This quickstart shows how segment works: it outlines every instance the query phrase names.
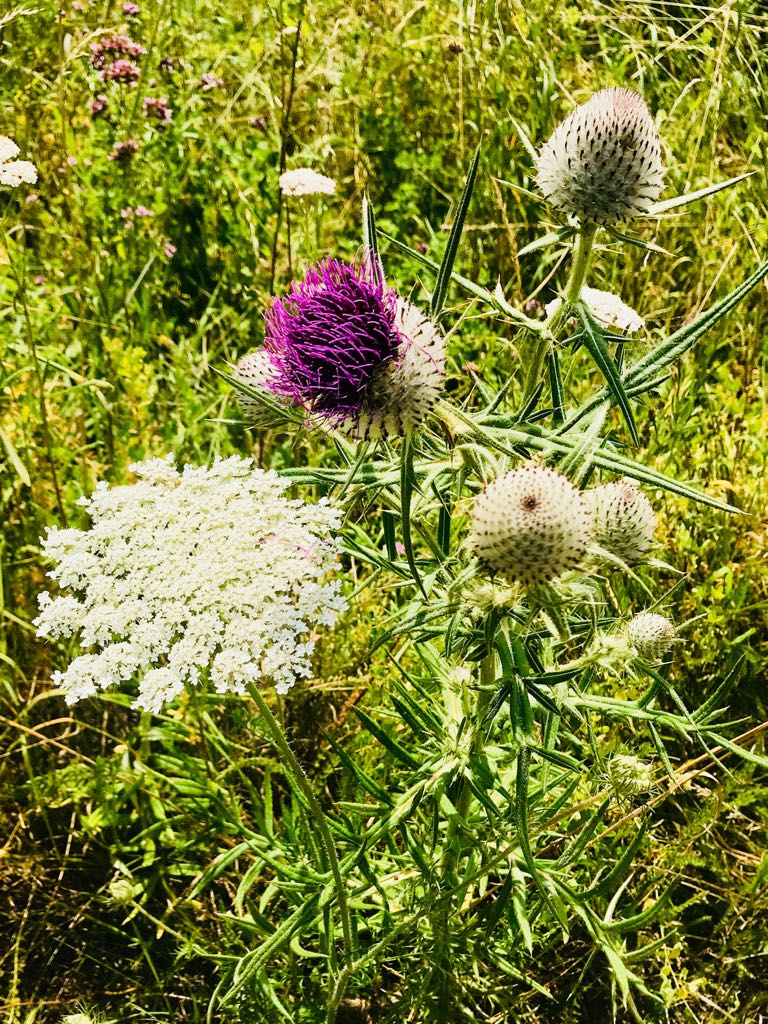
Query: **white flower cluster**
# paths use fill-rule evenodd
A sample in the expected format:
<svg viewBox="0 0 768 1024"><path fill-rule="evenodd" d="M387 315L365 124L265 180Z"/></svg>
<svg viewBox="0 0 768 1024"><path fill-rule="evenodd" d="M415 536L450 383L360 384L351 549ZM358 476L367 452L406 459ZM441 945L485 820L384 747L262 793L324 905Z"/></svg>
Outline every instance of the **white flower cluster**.
<svg viewBox="0 0 768 1024"><path fill-rule="evenodd" d="M17 187L23 183L34 184L37 180L37 170L34 164L29 161L15 159L20 151L15 142L8 137L0 135L0 186Z"/></svg>
<svg viewBox="0 0 768 1024"><path fill-rule="evenodd" d="M635 334L645 326L645 320L633 309L623 302L619 296L602 290L584 286L581 291L581 297L595 321L606 330L618 330L627 335ZM546 304L545 311L547 317L552 317L561 304L561 299L557 298Z"/></svg>
<svg viewBox="0 0 768 1024"><path fill-rule="evenodd" d="M48 575L77 596L40 594L41 615L35 620L39 636L62 637L80 631L82 644L95 650L75 658L54 680L71 703L138 675L138 705L155 713L207 671L218 692L242 692L248 683L271 679L279 692L286 692L298 677L310 675L310 658L314 645L309 629L318 624L332 625L346 606L339 583L328 578L338 559L334 537L341 515L324 500L313 506L284 495L291 483L274 473L254 468L250 459L236 457L217 461L209 468L186 467L179 473L170 456L131 466L140 479L134 485L110 487L101 482L90 497L81 499L93 523L90 530L51 528L44 540L44 553L57 564Z"/></svg>
<svg viewBox="0 0 768 1024"><path fill-rule="evenodd" d="M279 184L282 194L288 196L299 196L324 194L329 195L334 194L336 189L335 180L319 173L310 168L298 168L293 170L285 171L280 175Z"/></svg>

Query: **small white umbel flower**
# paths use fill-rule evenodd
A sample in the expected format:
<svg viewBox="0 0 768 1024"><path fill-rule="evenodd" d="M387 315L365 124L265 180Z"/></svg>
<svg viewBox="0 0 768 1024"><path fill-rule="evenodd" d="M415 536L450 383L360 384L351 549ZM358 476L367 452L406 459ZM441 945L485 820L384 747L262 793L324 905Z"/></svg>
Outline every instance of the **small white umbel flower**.
<svg viewBox="0 0 768 1024"><path fill-rule="evenodd" d="M537 181L540 191L555 207L582 224L610 224L648 213L663 189L663 166L660 141L653 119L643 98L634 91L623 88L609 88L597 93L571 113L556 129L539 153L537 164Z"/></svg>
<svg viewBox="0 0 768 1024"><path fill-rule="evenodd" d="M655 663L660 662L670 650L675 640L676 634L673 623L667 618L659 614L651 612L645 612L637 615L630 620L627 627L629 639L639 656L648 662Z"/></svg>
<svg viewBox="0 0 768 1024"><path fill-rule="evenodd" d="M591 517L578 489L559 472L531 463L504 474L488 484L475 500L471 518L470 545L479 558L491 569L526 586L550 582L580 563L587 551L591 538Z"/></svg>
<svg viewBox="0 0 768 1024"><path fill-rule="evenodd" d="M263 401L240 390L236 390L236 397L244 416L251 426L262 429L269 429L279 426L285 422L286 418L281 412L282 408L287 408L287 403L283 396L277 396L268 386L273 377L273 373L268 355L263 351L257 350L246 354L240 359L234 368L233 377L259 394L263 394Z"/></svg>
<svg viewBox="0 0 768 1024"><path fill-rule="evenodd" d="M602 290L584 286L581 291L581 298L587 306L590 313L595 321L606 331L617 331L626 335L634 335L645 326L645 321L635 310L630 307L618 296L612 293ZM550 319L560 306L562 299L556 298L545 305L545 314Z"/></svg>
<svg viewBox="0 0 768 1024"><path fill-rule="evenodd" d="M441 332L423 311L408 300L398 297L395 324L400 340L395 357L381 366L371 381L365 401L360 411L345 421L343 429L361 439L373 438L385 435L408 435L424 422L439 397L443 382L445 359L444 340Z"/></svg>
<svg viewBox="0 0 768 1024"><path fill-rule="evenodd" d="M630 565L642 561L652 547L656 522L655 512L649 500L629 478L622 479L583 492L583 499L591 513L593 526L593 540L598 546Z"/></svg>

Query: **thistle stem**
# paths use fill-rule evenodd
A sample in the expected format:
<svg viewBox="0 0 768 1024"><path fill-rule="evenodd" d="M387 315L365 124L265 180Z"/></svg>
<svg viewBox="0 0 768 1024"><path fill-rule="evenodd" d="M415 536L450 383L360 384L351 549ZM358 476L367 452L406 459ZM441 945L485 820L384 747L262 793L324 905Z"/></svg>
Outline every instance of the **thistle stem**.
<svg viewBox="0 0 768 1024"><path fill-rule="evenodd" d="M282 729L257 686L251 685L249 691L257 706L274 744L281 756L282 756L316 826L327 857L330 870L334 880L342 929L344 952L344 963L347 971L351 971L353 963L353 951L351 922L345 886L334 841L327 823L326 817L317 799L302 766L292 749Z"/></svg>
<svg viewBox="0 0 768 1024"><path fill-rule="evenodd" d="M564 302L560 304L544 324L544 329L534 343L527 371L521 407L525 407L538 387L543 368L549 351L552 337L557 335L565 319L568 306L574 304L580 297L590 262L596 229L595 225L582 228L577 235L574 247L571 269L564 295Z"/></svg>
<svg viewBox="0 0 768 1024"><path fill-rule="evenodd" d="M449 821L440 871L443 887L449 889L461 856L461 831L465 827L472 805L472 790L465 773L461 778L455 804L457 816ZM472 715L472 735L469 751L469 757L483 749L484 739L483 721L492 696L492 687L496 671L496 656L494 650L485 655L480 665L479 681L480 685ZM443 947L436 960L440 974L438 981L438 1020L448 1020L450 997L449 974L450 952L446 945L454 899L451 895L438 916L437 929L439 940Z"/></svg>

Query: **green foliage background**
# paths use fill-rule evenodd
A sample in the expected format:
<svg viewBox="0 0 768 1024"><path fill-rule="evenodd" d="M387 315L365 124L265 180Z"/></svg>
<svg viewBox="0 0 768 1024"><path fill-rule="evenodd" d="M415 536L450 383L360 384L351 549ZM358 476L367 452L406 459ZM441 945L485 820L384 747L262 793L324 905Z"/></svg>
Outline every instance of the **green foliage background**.
<svg viewBox="0 0 768 1024"><path fill-rule="evenodd" d="M362 189L370 191L381 228L438 258L471 151L482 142L481 171L456 269L493 288L499 278L509 302L551 299L560 280L557 249L516 257L550 222L513 121L540 143L571 106L599 87L627 84L644 92L666 144L668 196L751 170L743 185L663 221L650 237L668 256L626 248L601 252L590 284L616 291L647 318L651 332L677 326L744 278L767 248L768 101L764 65L768 18L761 3L563 2L242 3L237 0L144 0L139 18L125 20L120 4L41 2L0 12L0 126L41 169L34 202L19 191L0 196L0 499L2 503L0 659L0 1001L9 1022L53 1021L83 1006L118 1020L203 1020L217 971L203 950L244 950L253 939L230 919L238 876L231 823L238 819L262 834L299 829L296 812L251 707L201 696L161 721L139 716L118 694L70 710L50 694L49 676L69 652L36 642L31 624L44 575L37 538L50 524L84 525L75 501L101 478L122 482L131 461L170 450L189 462L245 450L274 468L309 461L316 453L284 436L252 437L243 430L232 395L213 373L261 341L264 304L309 257L357 250ZM685 575L671 602L677 620L691 623L675 658L678 686L685 697L713 689L725 666L743 654L746 668L730 707L746 731L764 722L768 584L764 514L768 457L765 377L767 296L764 284L684 361L640 424L644 461L741 507L748 515L729 520L711 510L667 498L660 535L669 558ZM658 801L640 862L679 879L683 906L644 972L648 986L665 997L668 1021L757 1022L768 1012L766 848L768 785L756 769L701 757L686 780ZM378 764L349 709L357 702L373 713L385 705L389 665L382 653L366 660L368 641L381 622L382 595L369 594L318 654L317 678L282 708L289 731L319 785L344 798L346 781L328 737ZM538 935L534 951L499 981L496 1021L585 1021L611 1019L611 974L583 936ZM453 295L454 313L467 316L452 345L450 375L461 379L469 362L498 383L516 373L513 333ZM93 119L88 105L102 89L86 58L99 33L123 27L148 49L138 87L109 89L110 116ZM338 179L338 195L321 206L279 202L277 179L281 166L311 166ZM383 248L388 276L423 299L419 266ZM305 991L306 961L298 954L280 959L276 983L281 993ZM141 111L143 95L167 96L174 122L162 132ZM379 976L349 1020L385 1013L374 993L399 983ZM139 140L136 158L124 167L109 158L115 140ZM232 1010L237 1020L271 1020L275 1007L251 1005ZM125 218L120 212L143 204L152 218ZM279 918L264 882L263 912ZM199 79L210 72L222 82L206 90ZM702 752L680 748L680 765ZM309 1003L296 1020L315 1020ZM616 854L629 833L615 831Z"/></svg>

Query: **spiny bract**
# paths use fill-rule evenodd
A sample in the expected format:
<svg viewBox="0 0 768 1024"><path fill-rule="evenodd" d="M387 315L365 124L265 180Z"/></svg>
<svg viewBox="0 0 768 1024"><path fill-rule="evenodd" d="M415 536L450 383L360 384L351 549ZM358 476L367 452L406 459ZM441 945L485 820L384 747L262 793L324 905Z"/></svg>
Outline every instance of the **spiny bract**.
<svg viewBox="0 0 768 1024"><path fill-rule="evenodd" d="M593 538L595 543L628 564L636 563L642 560L651 548L656 522L655 512L649 500L630 479L624 478L618 481L609 483L583 492L583 498L592 515L593 525Z"/></svg>
<svg viewBox="0 0 768 1024"><path fill-rule="evenodd" d="M653 119L643 98L634 91L622 88L611 88L599 92L573 111L556 129L540 151L537 163L537 181L540 191L555 207L583 224L608 224L648 213L663 189L663 166L660 141Z"/></svg>
<svg viewBox="0 0 768 1024"><path fill-rule="evenodd" d="M395 325L401 338L395 358L382 366L371 382L362 409L344 423L344 429L360 438L409 434L424 421L436 402L441 389L445 361L444 342L441 332L423 312L408 300L398 298Z"/></svg>
<svg viewBox="0 0 768 1024"><path fill-rule="evenodd" d="M240 390L236 390L237 401L250 425L257 428L266 429L278 426L286 421L281 412L281 408L287 408L287 402L283 397L275 394L270 388L270 381L274 378L268 354L262 350L257 350L247 354L240 359L234 368L233 377L264 397L263 401Z"/></svg>
<svg viewBox="0 0 768 1024"><path fill-rule="evenodd" d="M475 500L472 510L470 544L475 553L491 569L526 586L550 581L578 565L587 551L591 537L591 517L578 489L559 473L540 465L528 464L502 475L488 484Z"/></svg>
<svg viewBox="0 0 768 1024"><path fill-rule="evenodd" d="M627 628L630 641L640 657L649 662L655 663L661 661L671 648L676 636L674 625L669 619L659 614L651 612L645 612L637 615L630 620Z"/></svg>

